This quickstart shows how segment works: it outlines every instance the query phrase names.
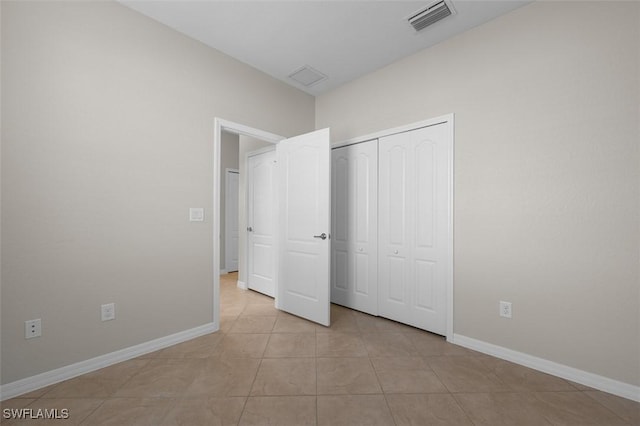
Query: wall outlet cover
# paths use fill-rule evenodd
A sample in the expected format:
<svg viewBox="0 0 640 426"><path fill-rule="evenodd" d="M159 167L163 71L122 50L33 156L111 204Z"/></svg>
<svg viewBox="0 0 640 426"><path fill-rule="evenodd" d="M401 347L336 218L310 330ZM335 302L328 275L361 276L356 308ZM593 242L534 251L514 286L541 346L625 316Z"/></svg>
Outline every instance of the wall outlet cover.
<svg viewBox="0 0 640 426"><path fill-rule="evenodd" d="M25 339L30 339L36 337L40 337L42 332L41 323L41 319L34 319L32 320L25 321Z"/></svg>
<svg viewBox="0 0 640 426"><path fill-rule="evenodd" d="M511 302L501 301L500 300L499 307L499 314L501 317L508 318L512 318L512 306Z"/></svg>

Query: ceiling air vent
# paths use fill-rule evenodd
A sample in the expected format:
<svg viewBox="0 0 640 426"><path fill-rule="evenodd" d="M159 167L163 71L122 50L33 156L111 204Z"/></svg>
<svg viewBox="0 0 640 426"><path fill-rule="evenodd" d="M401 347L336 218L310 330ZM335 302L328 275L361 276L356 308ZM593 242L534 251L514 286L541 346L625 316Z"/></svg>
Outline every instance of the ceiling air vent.
<svg viewBox="0 0 640 426"><path fill-rule="evenodd" d="M290 78L306 87L311 86L327 78L327 76L314 69L309 66L305 65L292 73L288 76Z"/></svg>
<svg viewBox="0 0 640 426"><path fill-rule="evenodd" d="M440 20L455 13L454 9L444 0L440 0L416 12L409 17L408 21L416 31L420 31Z"/></svg>

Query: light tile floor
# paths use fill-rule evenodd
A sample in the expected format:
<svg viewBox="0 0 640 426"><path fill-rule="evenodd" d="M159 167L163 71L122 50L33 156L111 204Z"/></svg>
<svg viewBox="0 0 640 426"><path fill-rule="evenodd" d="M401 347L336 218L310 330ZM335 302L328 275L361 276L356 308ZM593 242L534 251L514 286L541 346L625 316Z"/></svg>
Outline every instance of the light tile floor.
<svg viewBox="0 0 640 426"><path fill-rule="evenodd" d="M486 425L490 426L551 425L640 425L640 404L450 344L441 337L393 322L336 306L331 309L332 327L326 328L274 309L272 299L254 292L237 290L235 273L221 278L221 331L180 344L42 389L2 403L2 408L68 408L69 420L3 420L1 424L70 425L332 425Z"/></svg>

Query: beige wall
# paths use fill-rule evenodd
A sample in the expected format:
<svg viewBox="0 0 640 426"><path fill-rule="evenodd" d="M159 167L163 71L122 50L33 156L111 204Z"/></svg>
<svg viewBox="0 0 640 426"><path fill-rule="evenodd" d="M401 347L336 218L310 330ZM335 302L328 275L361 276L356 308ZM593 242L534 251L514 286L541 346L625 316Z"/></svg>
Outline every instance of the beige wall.
<svg viewBox="0 0 640 426"><path fill-rule="evenodd" d="M639 97L640 3L546 2L531 4L459 36L389 66L317 98L316 103L316 128L330 127L336 141L449 113L455 113L455 310L455 333L640 386L639 170ZM499 299L513 302L513 320L501 319L498 315Z"/></svg>
<svg viewBox="0 0 640 426"><path fill-rule="evenodd" d="M0 2L0 6L2 23L2 146L1 383L9 382L210 322L212 317L212 155L214 115L288 137L313 129L314 99L115 3ZM451 112L456 113L455 282L455 332L630 383L640 385L639 170L639 45L640 4L562 3L535 3L351 83L316 99L316 128L331 126L335 141ZM25 319L43 319L43 337L26 341L22 336ZM99 319L99 304L116 302L117 320L103 323ZM498 299L513 301L514 318L507 321L496 316ZM188 207L206 207L205 223L188 223Z"/></svg>
<svg viewBox="0 0 640 426"><path fill-rule="evenodd" d="M213 121L215 116L287 136L313 130L315 99L114 2L2 2L2 269L1 308L2 384L211 322L213 314L212 265ZM24 320L42 318L43 337L24 340ZM117 320L100 322L100 303L116 302ZM205 223L189 223L188 207L205 207Z"/></svg>
<svg viewBox="0 0 640 426"><path fill-rule="evenodd" d="M226 257L226 248L225 250L226 238L226 168L239 170L239 135L222 131L221 138L221 148L220 191L220 270L225 269Z"/></svg>

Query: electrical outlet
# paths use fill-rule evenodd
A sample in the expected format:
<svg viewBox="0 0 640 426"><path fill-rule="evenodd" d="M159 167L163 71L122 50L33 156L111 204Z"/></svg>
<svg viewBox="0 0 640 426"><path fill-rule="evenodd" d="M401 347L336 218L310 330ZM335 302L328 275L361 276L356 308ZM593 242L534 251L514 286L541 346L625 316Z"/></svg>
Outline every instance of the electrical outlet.
<svg viewBox="0 0 640 426"><path fill-rule="evenodd" d="M101 305L101 320L104 321L114 320L115 318L115 304L113 303L108 303L110 304L105 304Z"/></svg>
<svg viewBox="0 0 640 426"><path fill-rule="evenodd" d="M499 315L502 317L508 318L512 318L512 306L511 302L501 301L500 300L499 307Z"/></svg>
<svg viewBox="0 0 640 426"><path fill-rule="evenodd" d="M42 333L41 323L41 319L34 319L32 320L25 321L25 339L30 339L36 337L40 337Z"/></svg>

